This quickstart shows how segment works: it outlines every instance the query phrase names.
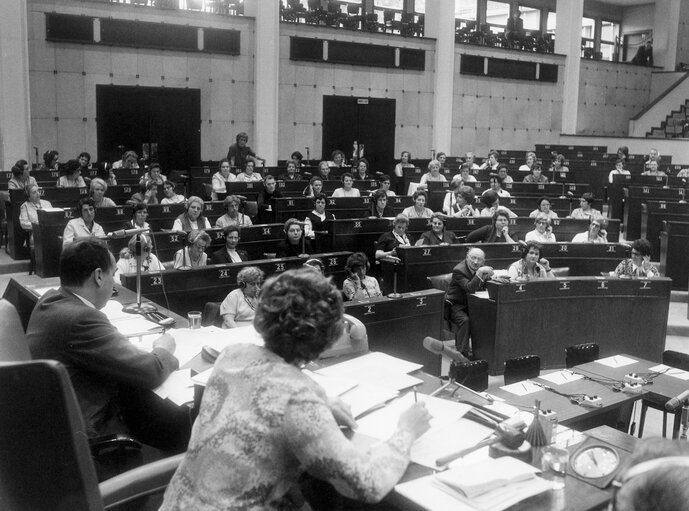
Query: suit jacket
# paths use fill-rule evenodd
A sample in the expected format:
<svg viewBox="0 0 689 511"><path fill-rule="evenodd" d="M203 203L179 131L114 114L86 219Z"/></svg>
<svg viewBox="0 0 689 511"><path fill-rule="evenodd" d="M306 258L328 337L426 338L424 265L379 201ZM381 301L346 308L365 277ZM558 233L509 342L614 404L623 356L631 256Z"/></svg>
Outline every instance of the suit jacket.
<svg viewBox="0 0 689 511"><path fill-rule="evenodd" d="M30 318L26 334L32 358L57 360L66 366L90 437L108 433L128 431L119 418L118 387L124 385L145 389L153 389L163 383L170 373L178 368L179 362L169 351L155 347L150 354L137 348L115 329L104 313L86 305L70 291L61 288L47 292L39 301Z"/></svg>
<svg viewBox="0 0 689 511"><path fill-rule="evenodd" d="M211 259L211 264L225 264L233 262L230 257L225 247L217 251L213 252ZM251 260L247 252L243 250L237 250L237 252L242 261L246 261Z"/></svg>
<svg viewBox="0 0 689 511"><path fill-rule="evenodd" d="M467 306L468 304L467 294L486 289L485 282L478 278L478 276L469 269L465 260L454 267L450 284L449 283L446 298L455 304Z"/></svg>

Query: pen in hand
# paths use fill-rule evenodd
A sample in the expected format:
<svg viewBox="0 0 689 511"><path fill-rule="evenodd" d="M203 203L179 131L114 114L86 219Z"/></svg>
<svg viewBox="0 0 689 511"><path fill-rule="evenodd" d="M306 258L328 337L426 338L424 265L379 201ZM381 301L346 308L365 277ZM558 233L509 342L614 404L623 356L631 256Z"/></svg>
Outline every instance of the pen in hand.
<svg viewBox="0 0 689 511"><path fill-rule="evenodd" d="M416 387L413 388L414 396L414 402L417 403L418 403L417 392Z"/></svg>

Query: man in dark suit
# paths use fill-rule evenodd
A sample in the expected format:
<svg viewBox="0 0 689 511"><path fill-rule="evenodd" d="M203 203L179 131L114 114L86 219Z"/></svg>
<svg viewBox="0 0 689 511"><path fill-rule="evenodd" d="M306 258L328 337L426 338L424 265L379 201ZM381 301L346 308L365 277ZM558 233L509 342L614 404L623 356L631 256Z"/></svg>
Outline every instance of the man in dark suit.
<svg viewBox="0 0 689 511"><path fill-rule="evenodd" d="M466 356L471 357L471 350L469 341L470 331L470 326L468 312L468 301L467 294L485 290L485 284L493 274L493 269L489 266L484 266L485 254L481 249L472 248L467 252L466 259L453 268L452 279L448 287L446 298L452 303L451 310L451 322L457 325L456 340L455 348Z"/></svg>
<svg viewBox="0 0 689 511"><path fill-rule="evenodd" d="M223 264L246 261L250 259L250 258L247 252L243 250L237 250L237 245L240 239L240 228L236 225L231 225L224 228L225 240L225 247L213 253L211 260L211 264Z"/></svg>
<svg viewBox="0 0 689 511"><path fill-rule="evenodd" d="M277 188L275 177L269 174L264 177L264 189L258 195L257 200L258 214L257 219L259 224L274 223L276 218L275 214L276 210L275 203L275 199L283 197L281 193Z"/></svg>
<svg viewBox="0 0 689 511"><path fill-rule="evenodd" d="M57 360L66 366L90 437L116 433L132 433L143 442L166 450L183 451L190 433L189 412L174 405L169 414L163 411L165 402L149 391L161 385L180 364L174 356L175 342L171 335L165 334L154 340L152 352L143 351L136 347L112 325L102 310L112 295L116 268L115 260L105 244L97 240L83 240L67 246L63 250L60 261L61 288L48 291L39 301L33 311L26 332L27 340L33 358ZM135 405L150 413L142 413L140 408L132 409Z"/></svg>

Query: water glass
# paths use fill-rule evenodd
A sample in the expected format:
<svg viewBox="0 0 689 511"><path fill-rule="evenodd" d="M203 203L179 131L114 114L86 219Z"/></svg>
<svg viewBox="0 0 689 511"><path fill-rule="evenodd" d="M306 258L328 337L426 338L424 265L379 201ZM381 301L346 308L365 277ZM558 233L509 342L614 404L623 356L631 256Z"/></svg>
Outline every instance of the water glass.
<svg viewBox="0 0 689 511"><path fill-rule="evenodd" d="M545 479L551 481L553 485L553 489L559 490L565 488L565 482L569 457L569 452L565 449L552 445L544 448L542 452L541 462L542 476Z"/></svg>
<svg viewBox="0 0 689 511"><path fill-rule="evenodd" d="M189 311L187 315L190 329L199 329L201 326L201 321L202 313L199 311Z"/></svg>

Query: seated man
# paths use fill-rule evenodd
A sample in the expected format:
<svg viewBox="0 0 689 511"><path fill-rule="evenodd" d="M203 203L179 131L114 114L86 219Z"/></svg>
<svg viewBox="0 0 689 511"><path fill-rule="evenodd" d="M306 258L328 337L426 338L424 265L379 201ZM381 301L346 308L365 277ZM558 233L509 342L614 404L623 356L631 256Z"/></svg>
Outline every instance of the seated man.
<svg viewBox="0 0 689 511"><path fill-rule="evenodd" d="M445 297L451 302L451 320L458 328L455 334L456 341L455 348L467 356L471 356L471 350L469 341L470 331L470 326L468 312L468 301L467 294L485 289L485 284L493 274L493 268L485 265L485 254L481 249L471 248L467 253L465 260L461 262L453 269L452 278Z"/></svg>
<svg viewBox="0 0 689 511"><path fill-rule="evenodd" d="M112 325L101 310L112 296L116 266L115 260L104 243L96 240L82 240L63 248L60 263L60 289L48 291L35 306L27 328L26 337L33 358L57 360L66 366L84 419L89 437L115 433L133 433L139 440L162 449L178 451L185 449L190 432L189 411L161 400L149 391L162 384L180 364L174 356L175 342L172 336L165 334L153 341L153 348L150 353L138 349Z"/></svg>

